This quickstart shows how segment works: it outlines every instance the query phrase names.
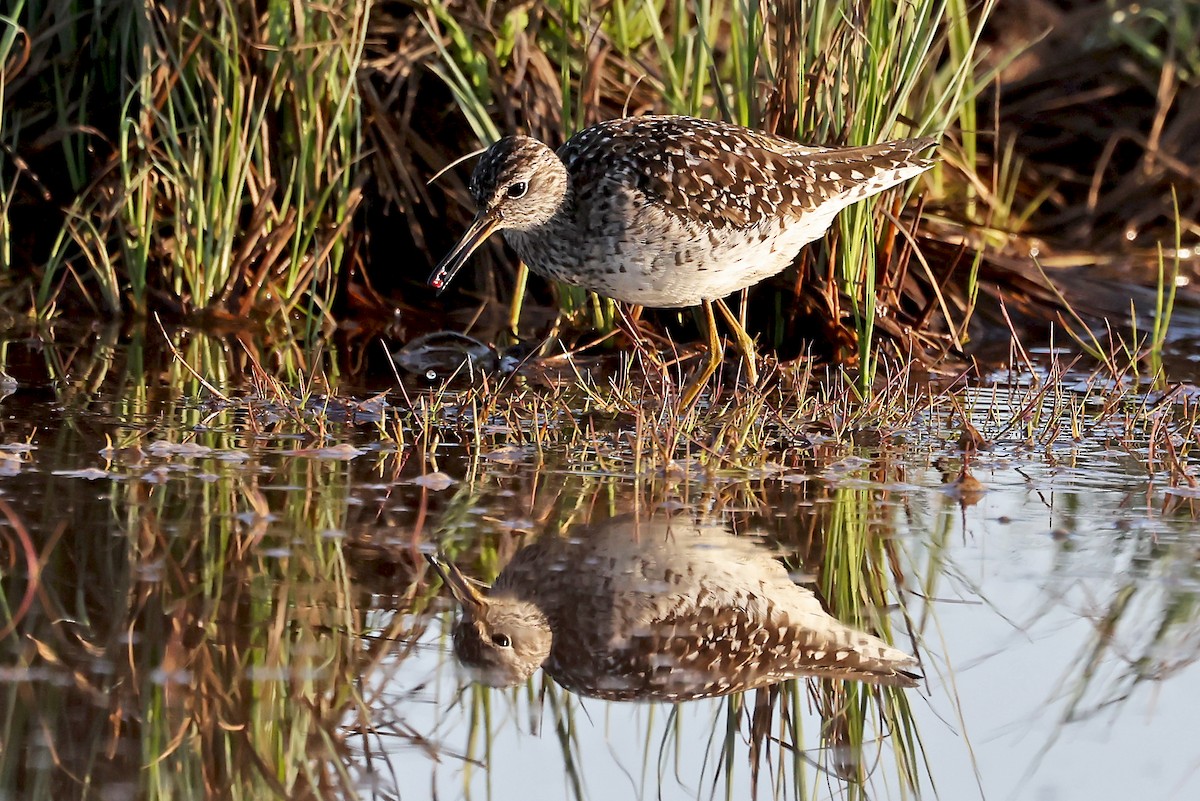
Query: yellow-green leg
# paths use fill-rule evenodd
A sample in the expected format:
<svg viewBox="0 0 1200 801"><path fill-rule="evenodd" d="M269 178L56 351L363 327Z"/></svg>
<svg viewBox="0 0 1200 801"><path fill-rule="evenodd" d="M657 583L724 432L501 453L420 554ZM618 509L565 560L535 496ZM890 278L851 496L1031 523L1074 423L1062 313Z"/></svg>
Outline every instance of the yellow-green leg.
<svg viewBox="0 0 1200 801"><path fill-rule="evenodd" d="M716 371L723 357L723 351L717 331L716 323L711 301L705 300L702 305L704 313L704 327L706 331L708 350L705 361L701 364L686 386L682 399L682 406L686 408L692 405L709 379Z"/></svg>
<svg viewBox="0 0 1200 801"><path fill-rule="evenodd" d="M718 307L725 318L737 342L739 350L743 357L745 365L747 382L751 387L758 386L758 375L756 365L756 348L754 343L739 321L723 300L717 300ZM708 316L711 322L711 310Z"/></svg>

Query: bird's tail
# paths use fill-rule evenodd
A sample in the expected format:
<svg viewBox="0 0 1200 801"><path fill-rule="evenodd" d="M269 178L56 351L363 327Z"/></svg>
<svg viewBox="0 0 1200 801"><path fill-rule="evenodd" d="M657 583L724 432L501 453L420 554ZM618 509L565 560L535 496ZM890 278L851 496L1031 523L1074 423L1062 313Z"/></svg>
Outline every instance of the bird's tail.
<svg viewBox="0 0 1200 801"><path fill-rule="evenodd" d="M914 657L872 635L827 619L812 627L802 646L801 662L804 666L804 673L819 677L849 679L874 684L906 687L915 686L922 677L916 671L919 665Z"/></svg>
<svg viewBox="0 0 1200 801"><path fill-rule="evenodd" d="M811 167L814 179L823 191L816 194L844 200L845 206L879 193L906 181L931 168L935 161L918 155L936 145L937 139L929 137L891 141L869 146L828 150L798 158L797 161L807 161Z"/></svg>

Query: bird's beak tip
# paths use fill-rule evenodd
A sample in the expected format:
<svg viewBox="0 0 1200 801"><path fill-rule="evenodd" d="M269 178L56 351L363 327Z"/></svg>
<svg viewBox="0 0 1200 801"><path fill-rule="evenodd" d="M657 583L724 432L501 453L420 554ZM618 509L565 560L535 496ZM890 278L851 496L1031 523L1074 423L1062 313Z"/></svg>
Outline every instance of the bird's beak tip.
<svg viewBox="0 0 1200 801"><path fill-rule="evenodd" d="M439 556L425 554L425 558L437 573L453 598L463 607L464 613L469 614L485 605L484 596L462 573L452 562L445 561Z"/></svg>
<svg viewBox="0 0 1200 801"><path fill-rule="evenodd" d="M445 289L458 271L475 250L493 233L499 228L499 218L491 212L481 211L476 216L460 240L434 270L427 283L439 294Z"/></svg>

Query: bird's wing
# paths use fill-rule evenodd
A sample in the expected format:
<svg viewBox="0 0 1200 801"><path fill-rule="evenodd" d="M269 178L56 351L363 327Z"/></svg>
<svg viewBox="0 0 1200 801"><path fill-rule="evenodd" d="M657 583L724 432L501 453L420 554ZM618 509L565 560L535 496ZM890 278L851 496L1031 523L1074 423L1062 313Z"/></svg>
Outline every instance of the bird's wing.
<svg viewBox="0 0 1200 801"><path fill-rule="evenodd" d="M576 186L587 192L608 193L633 187L657 207L718 229L752 227L769 218L801 216L843 194L850 182L873 176L908 158L916 148L900 142L862 148L836 149L808 146L722 122L667 116L649 116L610 121L578 133L559 152ZM580 198L585 203L605 202L602 197Z"/></svg>

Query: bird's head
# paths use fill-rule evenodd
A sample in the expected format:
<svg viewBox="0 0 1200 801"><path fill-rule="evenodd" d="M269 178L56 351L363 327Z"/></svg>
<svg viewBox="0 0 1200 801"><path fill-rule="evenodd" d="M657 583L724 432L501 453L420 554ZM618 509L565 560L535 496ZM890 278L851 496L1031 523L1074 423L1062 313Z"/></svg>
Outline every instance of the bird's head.
<svg viewBox="0 0 1200 801"><path fill-rule="evenodd" d="M551 651L552 633L545 615L534 604L503 594L492 597L485 595L452 564L427 557L461 607L462 615L454 628L453 637L456 656L462 664L474 670L479 681L491 687L510 687L525 681L546 661Z"/></svg>
<svg viewBox="0 0 1200 801"><path fill-rule="evenodd" d="M525 136L510 136L498 141L483 154L471 179L470 190L476 206L476 216L457 244L435 269L429 280L430 285L440 291L446 287L473 252L495 232L502 230L527 231L549 222L561 208L569 186L566 168L554 151L540 141Z"/></svg>

